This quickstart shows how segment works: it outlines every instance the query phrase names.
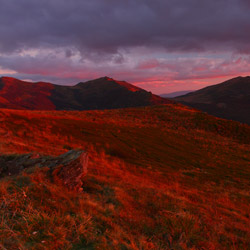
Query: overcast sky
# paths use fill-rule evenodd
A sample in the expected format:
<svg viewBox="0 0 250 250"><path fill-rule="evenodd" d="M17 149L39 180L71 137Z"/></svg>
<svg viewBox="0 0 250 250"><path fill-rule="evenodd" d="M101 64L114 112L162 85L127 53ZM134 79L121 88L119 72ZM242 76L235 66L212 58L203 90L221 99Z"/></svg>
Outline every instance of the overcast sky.
<svg viewBox="0 0 250 250"><path fill-rule="evenodd" d="M10 76L35 81L48 81L59 84L75 84L79 82L104 76L109 76L119 80L125 80L157 94L189 89L198 89L207 85L221 82L230 78L241 75L250 75L250 0L96 0L0 0L0 75Z"/></svg>

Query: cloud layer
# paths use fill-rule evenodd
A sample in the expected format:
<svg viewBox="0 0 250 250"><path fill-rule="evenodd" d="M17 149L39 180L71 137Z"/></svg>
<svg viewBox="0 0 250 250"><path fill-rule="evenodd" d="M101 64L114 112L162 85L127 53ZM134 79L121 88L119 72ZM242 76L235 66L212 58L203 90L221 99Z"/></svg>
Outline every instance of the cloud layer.
<svg viewBox="0 0 250 250"><path fill-rule="evenodd" d="M250 49L250 17L249 19L250 5L248 0L223 0L211 1L189 0L126 0L93 0L89 1L73 0L39 0L0 0L0 72L15 72L33 79L37 77L63 79L88 79L103 75L109 75L139 83L158 81L167 82L171 81L207 79L248 73Z"/></svg>

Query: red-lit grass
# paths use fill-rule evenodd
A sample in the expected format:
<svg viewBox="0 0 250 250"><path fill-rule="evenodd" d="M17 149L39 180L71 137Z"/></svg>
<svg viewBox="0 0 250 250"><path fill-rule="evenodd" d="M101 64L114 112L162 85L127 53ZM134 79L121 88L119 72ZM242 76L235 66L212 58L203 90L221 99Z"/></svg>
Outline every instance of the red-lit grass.
<svg viewBox="0 0 250 250"><path fill-rule="evenodd" d="M213 118L202 114L202 120L197 121L196 112L169 105L150 108L86 112L49 112L11 111L3 110L1 116L1 152L12 153L28 152L34 150L42 153L56 155L76 147L87 149L90 155L88 176L84 180L83 193L78 194L70 192L51 182L46 169L31 169L17 177L9 177L1 181L0 189L1 219L0 232L3 236L0 242L6 249L67 249L249 249L250 241L250 210L249 212L250 196L249 140L250 130L248 126Z"/></svg>

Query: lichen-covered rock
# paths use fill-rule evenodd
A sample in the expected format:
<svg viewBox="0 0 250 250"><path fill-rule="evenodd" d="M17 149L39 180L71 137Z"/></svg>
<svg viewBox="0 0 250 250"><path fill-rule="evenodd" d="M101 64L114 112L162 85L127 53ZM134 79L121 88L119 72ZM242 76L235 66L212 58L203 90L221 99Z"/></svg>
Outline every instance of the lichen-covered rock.
<svg viewBox="0 0 250 250"><path fill-rule="evenodd" d="M57 157L46 156L42 156L38 154L11 155L4 155L0 156L0 178L9 175L16 175L25 169L36 166L41 167L49 167L51 171L54 181L61 184L65 185L68 189L72 190L81 191L82 182L82 178L87 174L88 156L87 152L80 150L71 150Z"/></svg>

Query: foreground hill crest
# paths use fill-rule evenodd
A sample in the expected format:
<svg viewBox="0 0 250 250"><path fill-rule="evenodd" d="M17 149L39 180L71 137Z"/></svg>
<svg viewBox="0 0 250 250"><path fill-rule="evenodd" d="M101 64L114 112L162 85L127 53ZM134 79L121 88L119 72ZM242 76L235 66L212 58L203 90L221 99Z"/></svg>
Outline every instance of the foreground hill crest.
<svg viewBox="0 0 250 250"><path fill-rule="evenodd" d="M19 109L42 110L84 110L107 109L111 109L131 107L147 106L170 103L172 102L126 82L124 81L118 81L106 76L101 78L85 82L81 82L73 86L63 86L45 82L36 82L36 83L24 81L9 77L0 77L0 108Z"/></svg>

